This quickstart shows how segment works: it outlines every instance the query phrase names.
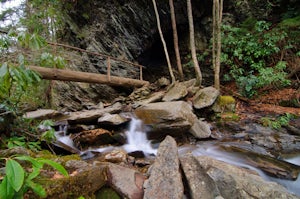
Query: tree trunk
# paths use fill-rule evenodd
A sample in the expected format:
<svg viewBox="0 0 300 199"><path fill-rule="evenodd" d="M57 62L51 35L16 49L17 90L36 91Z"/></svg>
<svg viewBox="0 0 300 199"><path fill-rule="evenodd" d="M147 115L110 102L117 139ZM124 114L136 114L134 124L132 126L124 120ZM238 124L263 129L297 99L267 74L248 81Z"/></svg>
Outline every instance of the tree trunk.
<svg viewBox="0 0 300 199"><path fill-rule="evenodd" d="M35 66L28 66L28 68L34 71L39 73L43 79L54 80L70 81L81 82L92 83L105 84L113 86L130 87L141 87L150 83L147 81L139 80L127 78L122 77L110 76L110 80L107 75L91 73L76 71L58 69L41 67Z"/></svg>
<svg viewBox="0 0 300 199"><path fill-rule="evenodd" d="M158 30L160 35L161 40L163 45L164 50L167 62L169 71L171 78L172 83L176 82L175 81L175 77L173 73L171 64L167 48L166 43L164 39L163 34L161 29L160 20L156 4L156 1L154 0L152 0L153 4L156 17Z"/></svg>
<svg viewBox="0 0 300 199"><path fill-rule="evenodd" d="M220 70L221 50L221 28L222 20L223 4L223 0L214 0L213 3L213 53L212 58L213 58L214 78L214 87L219 90L220 90Z"/></svg>
<svg viewBox="0 0 300 199"><path fill-rule="evenodd" d="M184 79L184 76L181 61L179 48L178 41L178 35L177 31L176 22L175 12L173 0L169 0L169 4L170 8L171 18L173 34L174 43L174 47L176 58L177 65L180 78L183 82Z"/></svg>
<svg viewBox="0 0 300 199"><path fill-rule="evenodd" d="M188 19L189 23L190 41L190 45L192 58L194 66L194 67L196 74L196 85L201 85L202 81L202 76L200 68L198 62L196 54L196 51L194 37L194 26L193 22L192 9L191 0L187 0L187 5Z"/></svg>

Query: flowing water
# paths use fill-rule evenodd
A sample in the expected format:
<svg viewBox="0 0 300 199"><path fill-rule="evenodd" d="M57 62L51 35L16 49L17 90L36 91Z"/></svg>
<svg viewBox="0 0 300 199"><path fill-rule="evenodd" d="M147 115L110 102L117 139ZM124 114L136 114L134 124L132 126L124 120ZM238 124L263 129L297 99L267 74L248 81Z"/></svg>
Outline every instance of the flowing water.
<svg viewBox="0 0 300 199"><path fill-rule="evenodd" d="M89 150L85 151L81 151L75 147L74 143L66 134L66 127L63 127L57 134L57 140L68 146L79 154L84 158L90 158L94 156L92 152L108 152L114 150L112 149L121 148L130 153L136 151L142 151L147 156L152 154L156 156L157 150L152 147L150 140L148 140L142 121L136 118L132 118L130 123L129 128L125 133L127 138L127 143L120 147L116 147L112 146ZM243 157L243 155L236 155L238 154L223 151L215 144L206 142L198 145L191 145L180 147L178 151L180 156L182 156L188 152L190 152L195 156L209 156L215 159L219 160L238 166L250 169L255 171L266 180L270 181L274 181L284 186L291 192L296 194L300 196L300 177L299 175L296 181L284 180L268 176L263 171L248 164ZM286 161L300 166L300 155L293 157L284 160Z"/></svg>

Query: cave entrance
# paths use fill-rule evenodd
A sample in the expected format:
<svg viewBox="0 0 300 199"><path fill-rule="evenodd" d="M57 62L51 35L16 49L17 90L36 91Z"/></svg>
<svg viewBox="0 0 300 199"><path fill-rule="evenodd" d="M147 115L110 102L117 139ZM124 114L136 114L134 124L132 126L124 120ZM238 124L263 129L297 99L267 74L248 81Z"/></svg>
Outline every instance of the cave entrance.
<svg viewBox="0 0 300 199"><path fill-rule="evenodd" d="M166 59L164 50L159 34L157 33L154 38L154 41L149 46L138 58L138 62L142 65L146 66L146 67L143 71L143 78L149 82L153 82L163 76L169 79L170 79L167 62ZM164 38L167 45L167 47L171 63L173 68L173 72L176 73L176 68L174 67L176 63L176 59L174 49L173 39L173 35L172 30L165 33L164 34Z"/></svg>

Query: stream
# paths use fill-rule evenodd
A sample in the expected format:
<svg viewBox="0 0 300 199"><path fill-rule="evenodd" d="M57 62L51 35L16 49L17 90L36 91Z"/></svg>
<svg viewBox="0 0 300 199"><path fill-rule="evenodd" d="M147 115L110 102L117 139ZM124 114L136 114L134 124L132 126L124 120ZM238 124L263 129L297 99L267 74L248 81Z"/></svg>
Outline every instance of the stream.
<svg viewBox="0 0 300 199"><path fill-rule="evenodd" d="M188 153L191 153L195 156L208 156L221 161L234 165L256 171L261 177L268 181L273 181L278 183L284 186L291 192L299 196L300 196L300 179L299 174L297 179L295 181L276 178L268 175L260 169L249 164L246 160L247 154L235 153L222 150L218 142L206 141L196 144L187 144L179 147L178 150L179 156L183 156ZM134 118L132 118L130 122L128 130L124 131L127 138L127 143L122 146L114 146L102 147L94 149L90 149L85 151L81 151L75 147L75 145L72 140L67 134L67 126L61 126L58 132L56 132L57 142L69 148L69 150L79 154L83 159L89 159L94 157L95 152L98 153L110 152L111 151L118 148L124 149L128 153L138 151L142 151L146 157L156 155L157 149L152 147L151 141L147 139L147 134L143 128L143 124L141 120ZM300 154L284 159L283 160L292 164L300 166ZM224 142L221 144L224 145Z"/></svg>

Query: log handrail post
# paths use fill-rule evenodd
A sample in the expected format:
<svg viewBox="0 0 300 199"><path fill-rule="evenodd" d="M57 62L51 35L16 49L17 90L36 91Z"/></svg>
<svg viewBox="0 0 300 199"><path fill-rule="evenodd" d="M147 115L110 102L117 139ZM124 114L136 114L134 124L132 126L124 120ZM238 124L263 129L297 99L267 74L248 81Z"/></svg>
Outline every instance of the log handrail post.
<svg viewBox="0 0 300 199"><path fill-rule="evenodd" d="M141 65L140 68L140 80L143 80L143 70L142 72L143 67Z"/></svg>

